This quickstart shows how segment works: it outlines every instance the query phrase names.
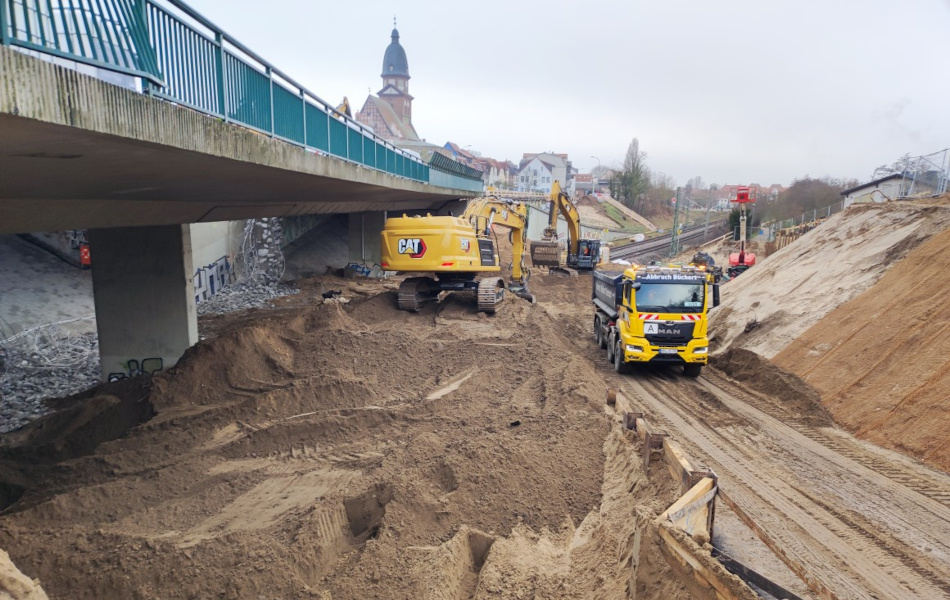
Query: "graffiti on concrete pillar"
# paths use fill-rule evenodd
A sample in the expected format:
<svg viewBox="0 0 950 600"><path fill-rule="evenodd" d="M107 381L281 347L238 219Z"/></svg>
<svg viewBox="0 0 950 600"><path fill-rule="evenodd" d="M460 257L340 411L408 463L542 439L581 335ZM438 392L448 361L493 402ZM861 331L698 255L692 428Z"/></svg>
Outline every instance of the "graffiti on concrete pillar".
<svg viewBox="0 0 950 600"><path fill-rule="evenodd" d="M140 375L152 375L163 370L163 359L159 357L154 358L145 358L140 361L137 359L131 359L126 362L124 372L118 372L110 373L107 380L110 382L133 378Z"/></svg>

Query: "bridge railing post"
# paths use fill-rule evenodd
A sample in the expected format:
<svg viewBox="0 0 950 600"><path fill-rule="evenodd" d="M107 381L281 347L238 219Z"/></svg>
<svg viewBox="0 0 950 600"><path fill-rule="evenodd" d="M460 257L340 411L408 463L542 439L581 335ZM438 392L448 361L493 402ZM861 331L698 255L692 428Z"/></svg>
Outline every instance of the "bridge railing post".
<svg viewBox="0 0 950 600"><path fill-rule="evenodd" d="M276 133L275 123L274 121L275 117L274 104L274 86L273 73L270 66L265 67L269 83L269 97L270 119L270 131L271 137L274 137Z"/></svg>
<svg viewBox="0 0 950 600"><path fill-rule="evenodd" d="M224 69L224 58L223 38L221 32L215 32L215 47L214 51L215 61L215 82L218 96L217 107L220 114L226 122L229 120L226 91Z"/></svg>
<svg viewBox="0 0 950 600"><path fill-rule="evenodd" d="M302 119L303 125L303 142L305 149L308 145L307 138L307 114L306 116L307 103L305 91L303 89L299 89L299 93L301 100Z"/></svg>
<svg viewBox="0 0 950 600"><path fill-rule="evenodd" d="M0 0L0 43L5 46L9 44L10 35L8 29L9 25L8 6L8 0Z"/></svg>

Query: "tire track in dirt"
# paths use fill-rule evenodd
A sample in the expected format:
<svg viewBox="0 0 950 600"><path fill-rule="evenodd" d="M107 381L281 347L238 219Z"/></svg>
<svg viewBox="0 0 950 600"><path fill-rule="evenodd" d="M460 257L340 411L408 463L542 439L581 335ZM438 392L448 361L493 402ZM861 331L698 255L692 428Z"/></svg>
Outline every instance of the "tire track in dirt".
<svg viewBox="0 0 950 600"><path fill-rule="evenodd" d="M662 416L670 430L682 434L684 445L695 447L712 460L721 471L725 490L761 525L770 531L780 543L791 563L806 565L805 581L819 594L823 587L839 598L928 598L949 597L950 586L945 569L930 570L937 566L931 561L927 568L913 569L914 559L900 549L902 542L891 537L869 536L867 531L853 526L788 483L799 476L770 457L749 460L755 452L736 453L734 445L743 445L742 440L730 440L730 428L716 429L701 421L694 397L703 389L701 383L689 381L665 382L655 377L640 379L633 377L625 380L652 412ZM779 442L779 447L788 443L782 432L759 426L760 430ZM747 412L752 422L759 424L770 417L750 408ZM823 472L832 478L840 471L841 465L823 465Z"/></svg>

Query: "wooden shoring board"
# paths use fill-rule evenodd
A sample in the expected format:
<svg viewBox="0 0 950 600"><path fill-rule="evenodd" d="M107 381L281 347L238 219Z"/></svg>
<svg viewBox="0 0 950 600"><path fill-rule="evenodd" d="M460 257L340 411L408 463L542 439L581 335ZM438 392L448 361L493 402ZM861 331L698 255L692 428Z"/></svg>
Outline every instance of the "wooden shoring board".
<svg viewBox="0 0 950 600"><path fill-rule="evenodd" d="M718 489L716 480L706 477L694 486L658 517L657 522L671 521L672 525L684 531L690 535L703 534L707 539L711 539L711 532L708 527L710 519L711 507L714 503Z"/></svg>
<svg viewBox="0 0 950 600"><path fill-rule="evenodd" d="M666 561L697 600L757 600L758 596L739 578L731 574L717 561L694 542L684 533L675 529L669 522L657 524L660 538L660 551Z"/></svg>

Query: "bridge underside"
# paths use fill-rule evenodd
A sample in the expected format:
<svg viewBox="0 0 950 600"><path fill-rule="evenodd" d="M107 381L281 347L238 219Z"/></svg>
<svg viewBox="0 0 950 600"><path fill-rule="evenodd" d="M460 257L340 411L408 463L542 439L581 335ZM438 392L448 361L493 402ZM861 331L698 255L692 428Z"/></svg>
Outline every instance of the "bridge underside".
<svg viewBox="0 0 950 600"><path fill-rule="evenodd" d="M453 188L416 181L292 144L197 111L111 84L0 45L0 233L176 224L308 214L439 208L446 200L477 196L482 183L447 175Z"/></svg>
<svg viewBox="0 0 950 600"><path fill-rule="evenodd" d="M0 233L192 223L260 217L292 216L310 214L436 208L448 200L460 197L458 193L434 193L388 187L318 175L197 152L0 113L0 224ZM368 169L347 165L368 175L376 174ZM417 183L405 181L406 187L429 187ZM243 135L260 136L248 130Z"/></svg>

